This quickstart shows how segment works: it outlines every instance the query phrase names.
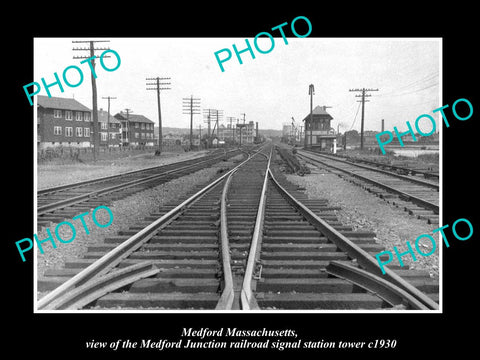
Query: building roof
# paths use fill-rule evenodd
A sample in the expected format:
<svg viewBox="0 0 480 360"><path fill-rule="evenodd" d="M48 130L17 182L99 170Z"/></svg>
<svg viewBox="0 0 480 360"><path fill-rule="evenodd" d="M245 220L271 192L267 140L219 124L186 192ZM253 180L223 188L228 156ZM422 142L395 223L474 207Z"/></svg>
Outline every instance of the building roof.
<svg viewBox="0 0 480 360"><path fill-rule="evenodd" d="M106 123L108 119L108 111L102 110L104 109L99 109L98 112L98 121L100 122L104 122ZM109 123L119 123L121 122L117 119L111 114L110 115Z"/></svg>
<svg viewBox="0 0 480 360"><path fill-rule="evenodd" d="M45 108L49 108L63 110L69 110L78 111L91 112L91 109L85 106L76 100L72 98L49 97L42 95L37 95L37 105Z"/></svg>
<svg viewBox="0 0 480 360"><path fill-rule="evenodd" d="M154 123L154 122L142 115L136 114L128 114L129 122L152 123ZM116 118L122 120L126 120L126 113L120 112L115 115Z"/></svg>
<svg viewBox="0 0 480 360"><path fill-rule="evenodd" d="M325 117L331 120L333 117L326 111L326 107L324 106L318 106L318 105L312 110L312 114L315 115L319 115L323 117ZM306 114L308 115L301 121L304 121L310 117L310 113Z"/></svg>

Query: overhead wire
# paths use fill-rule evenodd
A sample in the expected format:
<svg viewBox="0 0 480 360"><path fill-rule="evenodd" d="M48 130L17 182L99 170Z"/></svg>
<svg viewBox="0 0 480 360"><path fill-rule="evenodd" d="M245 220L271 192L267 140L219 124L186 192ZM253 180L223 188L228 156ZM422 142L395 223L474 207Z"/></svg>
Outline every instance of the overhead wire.
<svg viewBox="0 0 480 360"><path fill-rule="evenodd" d="M352 124L349 130L349 131L352 130L353 127L356 121L357 116L360 108L361 102L359 102L359 104L357 108L357 112L356 113Z"/></svg>

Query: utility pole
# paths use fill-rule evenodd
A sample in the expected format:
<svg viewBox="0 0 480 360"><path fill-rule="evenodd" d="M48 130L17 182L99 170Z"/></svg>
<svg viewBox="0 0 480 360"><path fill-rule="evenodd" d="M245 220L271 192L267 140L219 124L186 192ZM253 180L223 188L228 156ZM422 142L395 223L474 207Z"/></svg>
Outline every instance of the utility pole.
<svg viewBox="0 0 480 360"><path fill-rule="evenodd" d="M129 143L129 136L128 138L129 132L129 115L131 111L132 113L132 110L127 108L125 109L124 109L127 115L126 127L126 131L125 133L127 142Z"/></svg>
<svg viewBox="0 0 480 360"><path fill-rule="evenodd" d="M147 86L146 90L153 90L157 91L158 114L159 118L159 142L158 149L155 153L155 155L160 155L162 151L162 140L163 142L162 127L161 109L160 100L160 90L169 90L172 88L166 87L172 84L169 82L165 82L166 80L170 80L170 78L158 77L154 77L152 78L146 78L147 82L146 85ZM153 83L151 82L150 83L147 81L154 81ZM154 87L147 87L152 86Z"/></svg>
<svg viewBox="0 0 480 360"><path fill-rule="evenodd" d="M361 92L361 95L355 95L355 97L360 97L363 99L356 101L358 102L362 102L362 107L361 128L361 138L360 149L363 150L364 136L364 112L365 102L367 102L370 100L365 100L365 97L371 97L371 95L370 94L366 94L367 91L379 91L379 89L369 89L364 88L360 89L350 89L349 91Z"/></svg>
<svg viewBox="0 0 480 360"><path fill-rule="evenodd" d="M219 110L217 109L215 110L216 116L216 121L217 135L218 140L220 137L219 119L219 116L223 117L223 110Z"/></svg>
<svg viewBox="0 0 480 360"><path fill-rule="evenodd" d="M231 122L230 123L230 130L232 137L232 144L235 144L235 127L232 126L232 123L235 118L233 117L227 117L227 121Z"/></svg>
<svg viewBox="0 0 480 360"><path fill-rule="evenodd" d="M190 114L190 145L189 147L191 151L192 149L193 137L193 115L196 114L200 114L200 99L198 98L193 98L192 94L190 98L183 98L183 114Z"/></svg>
<svg viewBox="0 0 480 360"><path fill-rule="evenodd" d="M201 136L201 124L199 124L199 150L201 150L201 143L202 145Z"/></svg>
<svg viewBox="0 0 480 360"><path fill-rule="evenodd" d="M95 63L95 50L109 50L109 48L95 48L95 43L104 42L109 42L109 40L96 40L94 41L72 41L72 43L88 43L90 47L82 48L73 48L72 51L89 51L89 56L74 56L73 59L89 59L93 70L91 73L92 93L92 110L93 132L93 143L94 147L93 156L95 162L98 154L100 142L98 124L97 93L96 80L94 75ZM108 55L103 57L108 59Z"/></svg>
<svg viewBox="0 0 480 360"><path fill-rule="evenodd" d="M245 126L246 126L245 122L245 118L246 114L244 113L243 113L239 115L243 115L243 124L238 124L237 122L237 127L241 128L240 129L239 144L241 147L242 143L242 139L243 131L242 131Z"/></svg>
<svg viewBox="0 0 480 360"><path fill-rule="evenodd" d="M108 99L108 110L107 127L107 149L109 146L109 142L110 122L109 124L110 116L110 100L115 99L116 99L116 97L112 97L108 96L109 97L102 97L102 99Z"/></svg>
<svg viewBox="0 0 480 360"><path fill-rule="evenodd" d="M312 147L313 143L312 144L313 138L313 101L314 89L314 85L310 83L309 87L310 103L310 118L309 122L310 136L310 147ZM305 133L304 148L307 148L307 124L305 124Z"/></svg>
<svg viewBox="0 0 480 360"><path fill-rule="evenodd" d="M216 109L204 109L204 117L208 118L207 119L205 122L207 123L207 148L210 148L211 146L211 116L215 110Z"/></svg>

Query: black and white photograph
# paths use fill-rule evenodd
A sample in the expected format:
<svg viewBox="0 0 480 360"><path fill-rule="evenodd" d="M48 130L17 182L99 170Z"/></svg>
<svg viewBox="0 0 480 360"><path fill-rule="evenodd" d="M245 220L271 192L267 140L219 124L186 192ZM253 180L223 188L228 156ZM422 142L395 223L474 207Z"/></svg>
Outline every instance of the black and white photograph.
<svg viewBox="0 0 480 360"><path fill-rule="evenodd" d="M95 39L39 38L34 40L35 79L43 79L30 87L41 91L34 97L37 123L37 238L36 242L37 310L130 311L221 311L373 311L439 311L441 266L437 250L441 191L440 151L441 107L441 38L346 38L320 39L295 36L275 38L267 33L252 40L237 38L166 39L131 38ZM468 101L457 105L461 117L469 115ZM291 23L304 23L308 31L312 25L306 17ZM293 63L303 65L297 72Z"/></svg>
<svg viewBox="0 0 480 360"><path fill-rule="evenodd" d="M472 90L479 71L473 66L475 49L468 9L452 8L449 21L403 4L393 11L352 8L355 21L328 7L240 12L225 8L221 17L191 12L149 19L139 3L121 18L96 14L62 28L49 15L15 38L16 58L8 69L9 110L4 126L21 125L7 135L4 170L8 188L5 249L8 264L6 292L13 299L5 309L17 318L4 347L19 349L29 341L39 356L63 357L67 352L106 357L129 355L146 357L258 355L323 357L404 355L414 357L475 348L474 331L464 327L473 321L478 240L478 211L474 210L478 95ZM37 335L27 339L25 330Z"/></svg>

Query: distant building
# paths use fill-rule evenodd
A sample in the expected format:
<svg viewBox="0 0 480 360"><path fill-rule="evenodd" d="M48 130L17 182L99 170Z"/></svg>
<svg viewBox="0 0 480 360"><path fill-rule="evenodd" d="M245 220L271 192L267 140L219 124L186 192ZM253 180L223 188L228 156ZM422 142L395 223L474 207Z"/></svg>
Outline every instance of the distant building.
<svg viewBox="0 0 480 360"><path fill-rule="evenodd" d="M238 134L236 136L240 144L253 144L255 140L256 133L255 129L255 125L254 121L249 121L248 123L242 124L237 124L237 130ZM240 138L241 135L241 140Z"/></svg>
<svg viewBox="0 0 480 360"><path fill-rule="evenodd" d="M62 146L81 147L87 147L91 146L92 122L91 110L73 98L50 97L41 95L37 95L37 144L39 149L50 147Z"/></svg>
<svg viewBox="0 0 480 360"><path fill-rule="evenodd" d="M144 145L153 146L155 145L154 134L154 122L142 115L136 114L129 114L122 112L115 114L114 118L118 120L121 124L121 142L125 145Z"/></svg>
<svg viewBox="0 0 480 360"><path fill-rule="evenodd" d="M108 112L101 109L98 112L98 116L100 136L100 146L117 147L121 145L121 134L122 136L121 127L121 122L110 114L110 119L108 116Z"/></svg>
<svg viewBox="0 0 480 360"><path fill-rule="evenodd" d="M310 120L310 113L302 120L305 122L304 141L304 146L307 148L317 148L323 150L330 150L335 151L336 143L336 136L335 131L330 125L333 118L331 115L326 112L326 107L316 106L312 112L312 123Z"/></svg>

